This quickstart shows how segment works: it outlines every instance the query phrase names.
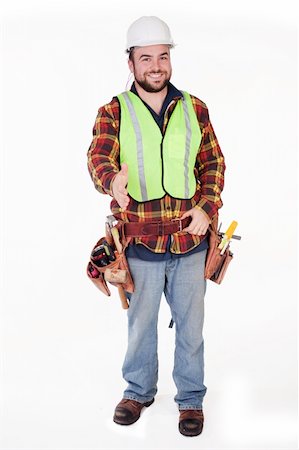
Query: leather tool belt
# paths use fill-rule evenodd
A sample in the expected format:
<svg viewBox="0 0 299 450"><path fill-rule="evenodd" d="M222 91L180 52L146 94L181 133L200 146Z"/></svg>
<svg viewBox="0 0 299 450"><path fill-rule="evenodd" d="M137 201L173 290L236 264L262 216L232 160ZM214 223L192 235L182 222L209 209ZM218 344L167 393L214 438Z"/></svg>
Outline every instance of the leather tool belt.
<svg viewBox="0 0 299 450"><path fill-rule="evenodd" d="M111 236L111 232L106 228L106 236L100 239L93 248L90 257L87 268L87 275L95 285L99 289L107 296L112 296L108 287L107 282L125 291L130 293L134 292L134 282L131 276L125 253L126 248L134 237L138 237L154 235L156 236L169 235L181 231L190 224L191 218L189 217L183 220L177 219L165 222L124 222L119 220L115 226L120 239L119 243L122 248L121 252L117 247L113 241ZM121 297L124 309L125 300Z"/></svg>
<svg viewBox="0 0 299 450"><path fill-rule="evenodd" d="M87 268L87 275L95 285L99 289L107 296L111 295L107 282L118 287L119 292L124 310L128 307L125 291L130 293L134 292L134 284L126 258L125 254L125 250L134 237L169 235L183 231L191 222L191 216L182 220L178 219L164 222L129 222L117 221L116 225L110 229L106 227L106 236L101 238L94 247L91 253ZM218 247L223 235L217 229L218 216L215 216L209 228L209 246L205 266L205 278L220 284L224 278L227 268L233 257L232 253L228 247L223 255ZM111 231L117 228L117 236ZM115 220L114 216L108 216L107 219L111 217Z"/></svg>
<svg viewBox="0 0 299 450"><path fill-rule="evenodd" d="M140 237L153 235L156 236L169 235L175 233L180 232L190 224L192 218L188 217L182 220L176 219L165 222L127 222L123 223L123 232L126 238L131 237Z"/></svg>

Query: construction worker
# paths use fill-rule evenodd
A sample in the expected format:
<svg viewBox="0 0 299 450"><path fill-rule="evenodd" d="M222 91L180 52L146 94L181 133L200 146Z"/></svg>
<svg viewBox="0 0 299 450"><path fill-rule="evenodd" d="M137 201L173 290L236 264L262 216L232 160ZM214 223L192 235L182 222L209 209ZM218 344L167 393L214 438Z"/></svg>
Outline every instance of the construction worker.
<svg viewBox="0 0 299 450"><path fill-rule="evenodd" d="M158 370L157 341L157 325L160 302L163 292L170 308L176 332L173 378L177 389L174 399L179 408L179 431L185 436L196 436L202 432L204 419L202 407L206 389L204 382L204 343L202 334L206 285L204 274L205 261L208 244L207 236L209 224L222 204L220 196L224 183L225 163L204 102L184 91L179 90L170 83L172 71L170 50L175 46L168 25L157 17L148 16L137 19L128 29L126 49L129 69L135 77L131 89L115 97L110 102L99 109L93 131L93 140L88 152L88 168L96 189L100 192L112 196L111 211L115 218L126 222L126 232L133 239L125 251L135 286L134 294L129 294L128 325L128 346L123 366L123 376L127 383L122 399L116 407L113 419L117 424L128 425L138 421L142 408L152 405L157 392Z"/></svg>

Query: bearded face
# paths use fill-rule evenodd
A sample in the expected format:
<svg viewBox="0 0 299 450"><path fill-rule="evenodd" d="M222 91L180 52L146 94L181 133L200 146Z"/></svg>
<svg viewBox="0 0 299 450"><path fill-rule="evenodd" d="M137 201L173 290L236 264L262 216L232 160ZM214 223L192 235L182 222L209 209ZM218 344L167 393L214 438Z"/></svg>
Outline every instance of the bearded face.
<svg viewBox="0 0 299 450"><path fill-rule="evenodd" d="M143 47L135 48L132 59L129 62L129 67L135 78L135 81L147 92L153 93L162 91L167 85L171 77L172 71L170 59L170 53L169 46L165 45L154 45Z"/></svg>

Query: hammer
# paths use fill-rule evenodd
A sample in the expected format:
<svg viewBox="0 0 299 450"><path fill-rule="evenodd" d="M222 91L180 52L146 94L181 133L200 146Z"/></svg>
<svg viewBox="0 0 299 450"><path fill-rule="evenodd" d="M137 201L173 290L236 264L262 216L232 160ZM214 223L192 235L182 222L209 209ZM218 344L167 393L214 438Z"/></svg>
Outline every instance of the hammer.
<svg viewBox="0 0 299 450"><path fill-rule="evenodd" d="M114 241L115 246L119 254L121 254L123 250L122 243L121 245L118 229L112 224L116 221L113 215L109 215L108 217L107 215L106 228L106 235L107 241L110 245ZM121 285L118 285L118 291L122 305L123 309L128 309L129 307L126 295L124 289Z"/></svg>

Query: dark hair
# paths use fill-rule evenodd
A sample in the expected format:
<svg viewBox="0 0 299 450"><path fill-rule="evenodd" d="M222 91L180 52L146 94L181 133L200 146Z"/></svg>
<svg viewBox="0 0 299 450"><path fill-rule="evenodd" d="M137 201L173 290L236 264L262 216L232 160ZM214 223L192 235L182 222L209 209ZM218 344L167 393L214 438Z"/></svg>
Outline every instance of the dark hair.
<svg viewBox="0 0 299 450"><path fill-rule="evenodd" d="M134 51L135 47L131 47L128 51L127 49L127 53L129 54L129 60L133 61L133 59Z"/></svg>

